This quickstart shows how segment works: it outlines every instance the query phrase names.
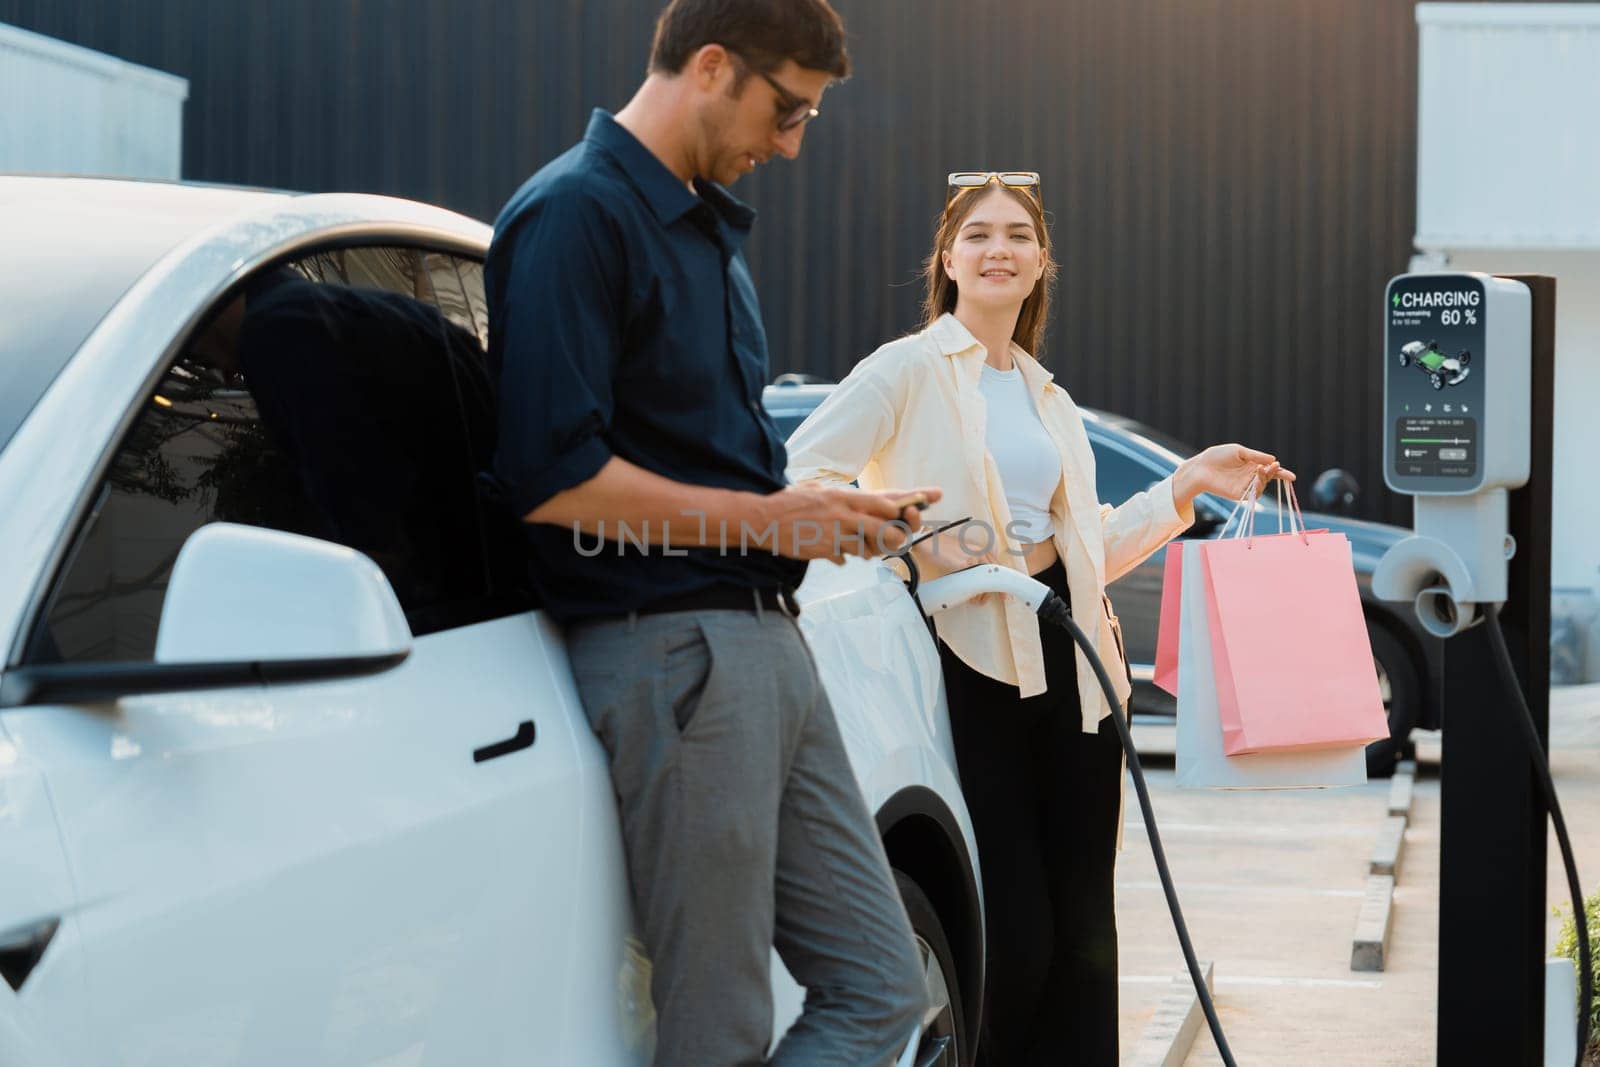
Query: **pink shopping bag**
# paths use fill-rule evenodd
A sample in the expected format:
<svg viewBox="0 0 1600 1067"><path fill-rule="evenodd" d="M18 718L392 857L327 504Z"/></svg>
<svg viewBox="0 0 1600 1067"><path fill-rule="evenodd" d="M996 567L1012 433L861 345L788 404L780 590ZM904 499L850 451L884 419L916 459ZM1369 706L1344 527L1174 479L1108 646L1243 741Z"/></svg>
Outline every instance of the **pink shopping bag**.
<svg viewBox="0 0 1600 1067"><path fill-rule="evenodd" d="M1272 751L1229 756L1224 751L1203 567L1199 554L1205 542L1190 541L1184 545L1183 589L1180 613L1181 637L1176 729L1176 785L1182 789L1248 789L1315 788L1357 785L1367 781L1364 746L1309 750Z"/></svg>
<svg viewBox="0 0 1600 1067"><path fill-rule="evenodd" d="M1158 636L1153 683L1176 698L1178 694L1178 672L1181 620L1183 541L1174 541L1168 545L1163 574L1162 593L1158 624ZM1225 535L1242 508L1250 507L1252 516L1249 528L1253 530L1254 491L1242 498L1218 535ZM1292 505L1294 509L1290 521L1292 529L1298 522L1298 505ZM1305 531L1301 523L1303 533L1312 536L1323 534L1326 530ZM1284 505L1280 491L1280 533ZM1238 533L1243 534L1247 527L1241 525Z"/></svg>
<svg viewBox="0 0 1600 1067"><path fill-rule="evenodd" d="M1362 745L1389 735L1347 539L1343 534L1299 532L1212 542L1200 548L1225 753L1230 754Z"/></svg>

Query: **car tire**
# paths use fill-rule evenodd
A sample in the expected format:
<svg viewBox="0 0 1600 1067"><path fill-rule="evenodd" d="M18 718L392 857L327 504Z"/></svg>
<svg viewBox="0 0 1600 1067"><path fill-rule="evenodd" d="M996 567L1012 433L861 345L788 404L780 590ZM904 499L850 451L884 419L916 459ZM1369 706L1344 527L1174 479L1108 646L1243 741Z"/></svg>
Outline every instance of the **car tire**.
<svg viewBox="0 0 1600 1067"><path fill-rule="evenodd" d="M1406 367L1410 365L1410 355L1403 351L1399 355L1399 360L1401 367Z"/></svg>
<svg viewBox="0 0 1600 1067"><path fill-rule="evenodd" d="M1367 627L1390 730L1389 738L1371 743L1366 750L1368 778L1387 778L1393 775L1397 761L1409 745L1409 736L1418 721L1422 691L1420 675L1415 662L1405 644L1381 623L1368 620Z"/></svg>
<svg viewBox="0 0 1600 1067"><path fill-rule="evenodd" d="M908 875L895 869L893 875L913 930L929 987L930 1004L916 1062L922 1064L933 1047L948 1037L952 1039L939 1057L930 1062L937 1067L971 1067L975 1049L967 1028L959 972L939 915L920 886Z"/></svg>
<svg viewBox="0 0 1600 1067"><path fill-rule="evenodd" d="M1445 383L1442 375L1434 374L1431 379L1432 386L1435 390L1439 390L1443 389Z"/></svg>

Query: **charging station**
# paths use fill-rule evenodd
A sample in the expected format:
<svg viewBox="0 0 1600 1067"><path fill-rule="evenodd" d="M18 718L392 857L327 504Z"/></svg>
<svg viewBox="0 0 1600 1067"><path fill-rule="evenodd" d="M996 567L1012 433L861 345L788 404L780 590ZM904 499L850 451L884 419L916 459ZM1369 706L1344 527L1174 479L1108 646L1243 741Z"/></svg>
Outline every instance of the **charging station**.
<svg viewBox="0 0 1600 1067"><path fill-rule="evenodd" d="M1415 535L1393 547L1374 573L1373 590L1384 599L1412 602L1424 627L1445 640L1438 952L1437 1062L1543 1065L1547 809L1514 693L1507 692L1483 612L1496 612L1542 755L1548 740L1555 280L1545 275L1403 274L1390 282L1384 299L1384 470L1389 488L1415 497Z"/></svg>

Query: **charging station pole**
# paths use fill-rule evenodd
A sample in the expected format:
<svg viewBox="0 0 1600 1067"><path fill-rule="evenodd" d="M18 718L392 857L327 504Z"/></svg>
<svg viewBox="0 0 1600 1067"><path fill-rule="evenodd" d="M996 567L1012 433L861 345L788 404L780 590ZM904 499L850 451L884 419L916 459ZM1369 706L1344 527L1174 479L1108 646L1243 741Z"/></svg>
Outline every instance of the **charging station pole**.
<svg viewBox="0 0 1600 1067"><path fill-rule="evenodd" d="M1543 1066L1544 964L1546 932L1547 816L1516 721L1517 709L1504 695L1488 635L1480 624L1444 642L1442 804L1439 889L1437 1063ZM1541 275L1504 275L1527 286L1532 296L1530 460L1527 484L1509 493L1508 528L1516 547L1507 572L1507 598L1501 614L1502 627L1541 741L1548 745L1555 279Z"/></svg>

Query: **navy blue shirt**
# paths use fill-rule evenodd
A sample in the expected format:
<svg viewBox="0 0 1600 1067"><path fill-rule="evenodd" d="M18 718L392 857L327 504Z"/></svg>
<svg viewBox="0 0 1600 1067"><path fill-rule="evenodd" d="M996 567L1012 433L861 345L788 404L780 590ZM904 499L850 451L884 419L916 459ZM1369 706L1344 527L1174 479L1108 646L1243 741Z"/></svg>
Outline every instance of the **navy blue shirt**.
<svg viewBox="0 0 1600 1067"><path fill-rule="evenodd" d="M540 170L515 193L499 215L486 265L490 334L487 360L498 398L499 436L494 471L513 513L522 517L552 496L592 478L613 455L679 482L766 494L783 488L786 453L781 437L760 404L769 364L756 294L741 248L755 213L716 184L697 180L694 193L606 112L596 109L583 140ZM771 543L740 553L740 530L728 529L729 550L641 548L608 530L605 542L550 524L526 524L532 580L546 608L558 619L614 615L717 585L764 588L797 585L806 565L771 554ZM685 516L671 524L695 529L699 521Z"/></svg>

